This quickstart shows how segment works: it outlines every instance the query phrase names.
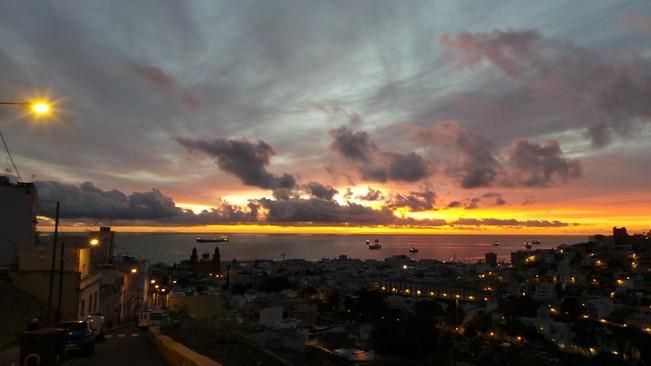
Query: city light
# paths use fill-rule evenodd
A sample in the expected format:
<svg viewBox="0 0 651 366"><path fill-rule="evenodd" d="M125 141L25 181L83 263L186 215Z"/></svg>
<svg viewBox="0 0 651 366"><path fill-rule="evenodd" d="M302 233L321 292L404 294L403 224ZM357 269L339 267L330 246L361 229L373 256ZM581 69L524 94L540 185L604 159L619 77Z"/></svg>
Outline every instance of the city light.
<svg viewBox="0 0 651 366"><path fill-rule="evenodd" d="M595 265L598 266L603 266L604 262L599 259L598 258L595 262Z"/></svg>
<svg viewBox="0 0 651 366"><path fill-rule="evenodd" d="M525 258L525 263L530 263L535 262L536 258L536 256L535 255L531 255Z"/></svg>
<svg viewBox="0 0 651 366"><path fill-rule="evenodd" d="M97 238L93 238L89 240L89 244L92 246L96 246L99 245L99 240Z"/></svg>
<svg viewBox="0 0 651 366"><path fill-rule="evenodd" d="M129 271L133 274L134 274L138 272L137 268L133 268Z"/></svg>
<svg viewBox="0 0 651 366"><path fill-rule="evenodd" d="M154 279L150 280L151 285L152 284L155 284L157 282L155 281L157 280Z"/></svg>

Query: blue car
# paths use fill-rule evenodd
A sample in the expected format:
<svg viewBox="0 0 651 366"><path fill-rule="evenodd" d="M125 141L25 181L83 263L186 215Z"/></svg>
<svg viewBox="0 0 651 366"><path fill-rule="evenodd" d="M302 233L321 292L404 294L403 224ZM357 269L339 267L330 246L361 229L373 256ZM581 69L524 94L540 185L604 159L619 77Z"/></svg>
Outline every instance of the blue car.
<svg viewBox="0 0 651 366"><path fill-rule="evenodd" d="M56 326L65 330L66 332L66 350L73 349L79 349L86 354L91 354L94 352L97 335L92 326L90 321L84 320L80 320L76 321L69 321L61 322Z"/></svg>

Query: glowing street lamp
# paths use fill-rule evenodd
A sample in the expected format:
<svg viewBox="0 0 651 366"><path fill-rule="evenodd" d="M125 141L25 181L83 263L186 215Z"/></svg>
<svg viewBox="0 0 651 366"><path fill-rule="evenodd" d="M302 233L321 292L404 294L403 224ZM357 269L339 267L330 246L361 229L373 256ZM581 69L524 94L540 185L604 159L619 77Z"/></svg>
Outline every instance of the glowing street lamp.
<svg viewBox="0 0 651 366"><path fill-rule="evenodd" d="M89 244L92 246L96 246L99 245L99 240L97 238L93 238L89 240Z"/></svg>
<svg viewBox="0 0 651 366"><path fill-rule="evenodd" d="M44 102L36 102L38 103L33 103L30 107L30 108L35 114L42 115L48 114L50 112L51 108L49 104Z"/></svg>
<svg viewBox="0 0 651 366"><path fill-rule="evenodd" d="M23 102L10 102L0 101L0 105L8 105L22 107L26 108L34 115L38 117L43 117L49 115L52 111L52 105L48 101L42 100L37 101Z"/></svg>
<svg viewBox="0 0 651 366"><path fill-rule="evenodd" d="M133 268L129 271L133 274L137 273L137 268Z"/></svg>

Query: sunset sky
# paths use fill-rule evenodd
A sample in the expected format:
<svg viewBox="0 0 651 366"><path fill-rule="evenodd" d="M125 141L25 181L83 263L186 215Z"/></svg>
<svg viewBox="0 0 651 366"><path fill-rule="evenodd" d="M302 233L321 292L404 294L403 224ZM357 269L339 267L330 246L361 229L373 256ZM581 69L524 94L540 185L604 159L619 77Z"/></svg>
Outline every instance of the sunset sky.
<svg viewBox="0 0 651 366"><path fill-rule="evenodd" d="M607 232L616 224L637 233L651 229L651 5L648 0L537 1L281 1L3 1L0 5L0 101L48 99L55 101L53 117L35 119L19 110L0 109L0 126L24 180L35 181L39 191L40 225L47 230L56 200L61 202L65 226L80 229L106 223L130 231L168 230L173 231L344 233L352 232L589 234ZM3 152L0 159L3 169L12 167Z"/></svg>

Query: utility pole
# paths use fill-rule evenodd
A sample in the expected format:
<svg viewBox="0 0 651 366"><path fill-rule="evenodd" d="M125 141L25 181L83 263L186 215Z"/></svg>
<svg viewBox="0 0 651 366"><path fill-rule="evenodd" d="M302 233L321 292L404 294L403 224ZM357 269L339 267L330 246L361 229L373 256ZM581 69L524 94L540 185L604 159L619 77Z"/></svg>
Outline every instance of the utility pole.
<svg viewBox="0 0 651 366"><path fill-rule="evenodd" d="M50 271L49 291L48 295L47 316L47 322L51 324L52 318L52 302L54 282L55 263L58 235L59 218L59 214L60 202L58 201L56 202L55 221L55 228L53 242L53 246Z"/></svg>
<svg viewBox="0 0 651 366"><path fill-rule="evenodd" d="M64 246L65 244L62 240L60 248L60 263L59 282L58 305L58 317L57 321L63 320L62 307L63 282L64 268Z"/></svg>

